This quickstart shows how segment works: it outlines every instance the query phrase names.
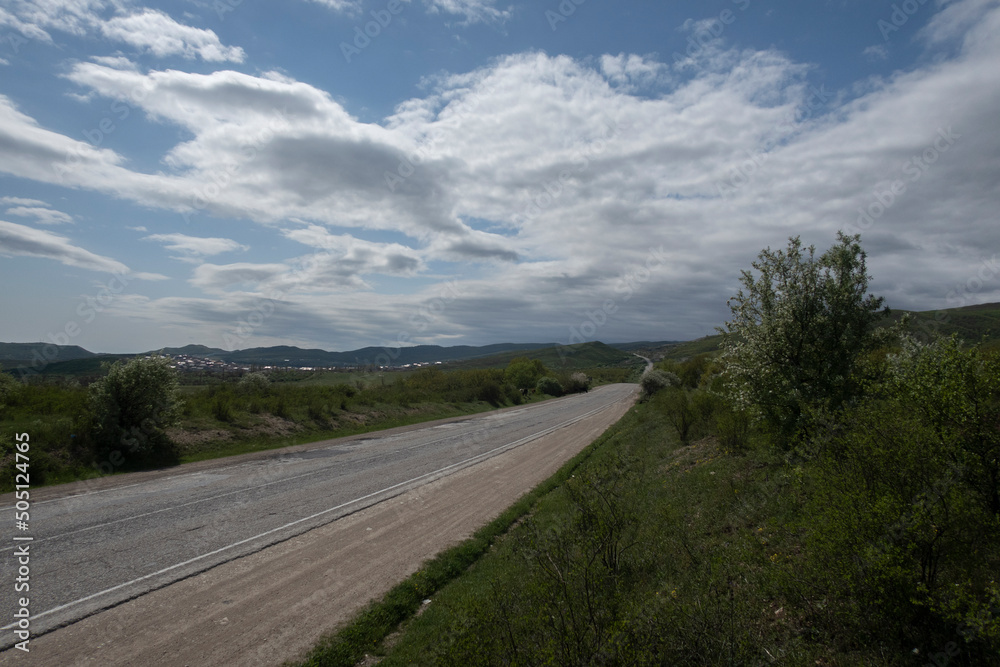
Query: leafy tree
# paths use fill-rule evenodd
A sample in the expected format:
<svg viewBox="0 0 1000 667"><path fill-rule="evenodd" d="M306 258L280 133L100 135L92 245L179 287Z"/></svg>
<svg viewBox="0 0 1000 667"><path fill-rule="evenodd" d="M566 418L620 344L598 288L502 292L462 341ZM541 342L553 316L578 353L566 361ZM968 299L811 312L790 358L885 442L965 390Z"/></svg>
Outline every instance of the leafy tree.
<svg viewBox="0 0 1000 667"><path fill-rule="evenodd" d="M546 374L547 370L542 362L536 359L530 359L526 357L517 357L509 362L504 374L504 379L516 388L520 390L529 390L535 388L538 380Z"/></svg>
<svg viewBox="0 0 1000 667"><path fill-rule="evenodd" d="M854 372L858 356L885 343L895 330L876 330L876 323L890 311L883 307L883 298L869 295L865 253L860 246L860 236L837 235L838 243L817 258L814 245L804 249L798 237L792 237L785 251L763 250L752 266L759 275L743 270L741 280L743 287L728 303L733 315L723 330L723 363L738 403L772 428L787 442L803 426L808 414L814 410L835 409L860 391Z"/></svg>
<svg viewBox="0 0 1000 667"><path fill-rule="evenodd" d="M111 451L125 449L139 459L158 458L171 454L171 444L163 429L175 424L179 416L178 382L176 371L169 367L170 361L167 357L154 356L146 358L135 358L127 362L117 361L109 366L107 375L90 386L89 400L93 421L93 435L98 451Z"/></svg>

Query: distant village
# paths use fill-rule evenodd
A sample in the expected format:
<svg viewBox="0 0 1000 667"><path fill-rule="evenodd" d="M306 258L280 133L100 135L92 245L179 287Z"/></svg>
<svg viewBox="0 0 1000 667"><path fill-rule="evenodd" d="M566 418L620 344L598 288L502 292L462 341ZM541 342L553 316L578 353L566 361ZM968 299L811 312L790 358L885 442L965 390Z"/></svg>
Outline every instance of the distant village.
<svg viewBox="0 0 1000 667"><path fill-rule="evenodd" d="M347 372L371 369L372 365L356 366L330 366L326 367L316 366L272 365L249 365L202 357L182 354L178 355L167 355L172 359L171 367L181 372L211 372L233 374L240 374L257 371L286 370L294 370L312 372ZM382 370L418 368L443 364L439 361L407 364L398 366L380 366L374 367Z"/></svg>

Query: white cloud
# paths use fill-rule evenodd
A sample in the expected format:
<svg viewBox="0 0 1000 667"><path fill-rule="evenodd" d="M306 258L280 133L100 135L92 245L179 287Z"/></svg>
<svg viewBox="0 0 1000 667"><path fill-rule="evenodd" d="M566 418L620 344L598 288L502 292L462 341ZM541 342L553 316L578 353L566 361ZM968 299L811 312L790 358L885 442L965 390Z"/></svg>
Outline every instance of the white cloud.
<svg viewBox="0 0 1000 667"><path fill-rule="evenodd" d="M242 290L255 290L264 291L265 285L273 283L277 278L288 273L289 267L283 264L269 264L236 263L227 265L203 264L197 267L190 282L209 293L219 293L236 286Z"/></svg>
<svg viewBox="0 0 1000 667"><path fill-rule="evenodd" d="M942 2L943 8L934 15L920 33L918 37L933 45L953 40L962 40L966 42L966 46L978 39L995 37L998 22L997 9L1000 4L995 0L962 0L950 2Z"/></svg>
<svg viewBox="0 0 1000 667"><path fill-rule="evenodd" d="M117 274L129 274L139 279L150 280L167 279L160 274L134 273L124 264L113 259L98 255L72 244L68 238L45 231L0 220L0 254L28 256L52 259L66 265L96 271Z"/></svg>
<svg viewBox="0 0 1000 667"><path fill-rule="evenodd" d="M51 225L72 223L73 219L71 215L46 207L37 207L19 206L6 209L7 214L23 217L33 217L40 224Z"/></svg>
<svg viewBox="0 0 1000 667"><path fill-rule="evenodd" d="M363 3L361 0L311 0L311 1L324 6L335 12L338 12L353 15L360 13ZM402 0L407 2L410 0Z"/></svg>
<svg viewBox="0 0 1000 667"><path fill-rule="evenodd" d="M28 39L36 39L52 43L51 29L79 36L100 34L108 39L128 44L159 57L179 55L186 58L200 57L207 61L218 62L222 61L243 62L245 54L242 48L223 46L214 31L187 26L176 21L163 11L146 8L135 9L128 0L47 0L31 2L24 0L10 0L10 11L0 7L0 26L9 26Z"/></svg>
<svg viewBox="0 0 1000 667"><path fill-rule="evenodd" d="M216 33L210 30L195 28L178 23L162 11L146 9L140 13L136 13L125 16L117 16L100 24L100 30L108 38L127 43L140 49L146 50L158 57L177 55L190 59L198 57L211 62L229 61L234 62L242 62L245 58L245 52L239 47L227 47L222 45Z"/></svg>
<svg viewBox="0 0 1000 667"><path fill-rule="evenodd" d="M653 59L631 54L620 53L616 56L606 54L601 57L600 64L602 73L608 81L616 85L627 86L636 88L666 83L665 78L669 73L668 66Z"/></svg>
<svg viewBox="0 0 1000 667"><path fill-rule="evenodd" d="M145 237L145 240L150 240L162 243L170 251L180 253L184 261L199 261L200 258L239 250L248 251L249 247L230 239L206 237L194 237L178 233L169 234L155 234ZM145 227L136 229L145 231Z"/></svg>
<svg viewBox="0 0 1000 667"><path fill-rule="evenodd" d="M476 23L501 23L509 19L512 15L512 8L500 9L496 7L496 0L423 0L429 14L443 13L463 17L462 25L470 25ZM361 14L365 4L360 0L310 0L328 8L335 12L351 15L357 15ZM399 0L404 3L408 3L412 0ZM377 9L384 9L384 4Z"/></svg>
<svg viewBox="0 0 1000 667"><path fill-rule="evenodd" d="M435 13L440 12L462 16L466 25L481 22L503 22L510 18L513 10L509 8L502 10L495 7L495 0L424 0L430 12Z"/></svg>
<svg viewBox="0 0 1000 667"><path fill-rule="evenodd" d="M883 44L877 44L865 48L862 53L869 61L876 61L885 60L889 54L889 49L887 45Z"/></svg>
<svg viewBox="0 0 1000 667"><path fill-rule="evenodd" d="M639 330L680 338L706 334L726 316L725 301L760 248L783 245L790 234L824 247L897 179L908 189L864 232L875 286L895 307L942 307L950 289L967 280L988 248L999 247L996 118L1000 110L999 11L990 9L963 33L959 51L926 59L924 65L867 83L862 93L810 89L807 66L774 51L735 50L714 43L680 65L631 54L608 55L595 63L539 53L515 54L473 71L428 79L428 94L403 102L381 123L362 123L326 92L281 74L146 72L94 62L76 64L66 76L93 94L115 99L141 88L140 107L155 120L184 129L186 139L165 152L163 171L143 174L128 168L126 157L44 129L0 96L0 169L25 177L107 192L152 207L255 221L319 251L295 261L201 265L190 282L213 297L193 303L211 324L210 303L227 316L248 300L272 290L282 293L287 315L310 313L305 332L338 331L360 344L405 330L418 297L376 293L399 275L434 282L441 275L460 275L458 292L421 341L486 331L491 339L562 339L610 298L618 308L601 328L601 339L626 339ZM141 312L169 320L182 301L144 301ZM60 182L52 174L71 154L80 165ZM906 171L923 155L933 155L914 182ZM933 147L948 127L957 138L944 152ZM666 258L647 268L651 250L662 247ZM955 32L941 22L938 36Z"/></svg>
<svg viewBox="0 0 1000 667"><path fill-rule="evenodd" d="M50 207L47 203L43 201L34 199L8 196L0 197L0 204L9 204L21 206L31 206Z"/></svg>

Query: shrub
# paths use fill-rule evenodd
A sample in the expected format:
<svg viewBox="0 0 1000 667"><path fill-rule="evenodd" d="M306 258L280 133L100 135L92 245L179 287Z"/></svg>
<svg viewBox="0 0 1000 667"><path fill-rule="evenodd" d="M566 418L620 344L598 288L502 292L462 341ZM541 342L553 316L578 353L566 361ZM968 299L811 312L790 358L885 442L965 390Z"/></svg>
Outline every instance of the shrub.
<svg viewBox="0 0 1000 667"><path fill-rule="evenodd" d="M585 374L581 372L577 372L572 374L566 382L563 387L565 393L580 393L588 391L590 387L590 378Z"/></svg>
<svg viewBox="0 0 1000 667"><path fill-rule="evenodd" d="M172 444L163 430L177 422L179 415L178 382L176 373L171 367L167 357L154 356L146 358L135 358L127 362L117 361L109 366L107 375L91 385L89 391L89 402L93 420L93 440L100 454L124 447L139 459L172 457L174 453Z"/></svg>
<svg viewBox="0 0 1000 667"><path fill-rule="evenodd" d="M212 415L218 420L224 422L231 422L234 417L231 399L226 395L217 395L214 400L212 406Z"/></svg>
<svg viewBox="0 0 1000 667"><path fill-rule="evenodd" d="M677 375L671 372L656 370L652 370L644 375L641 379L640 383L642 390L642 400L645 401L658 392L669 387L674 387L679 385L680 381Z"/></svg>
<svg viewBox="0 0 1000 667"><path fill-rule="evenodd" d="M244 393L261 396L267 394L270 388L271 382L267 375L261 372L252 372L245 375L239 380L238 385L239 390Z"/></svg>
<svg viewBox="0 0 1000 667"><path fill-rule="evenodd" d="M817 560L831 565L832 587L846 587L860 613L857 621L867 633L883 635L900 634L909 642L928 641L944 644L959 626L970 641L967 652L978 646L1000 651L1000 610L997 606L996 572L1000 570L1000 521L996 509L1000 403L1000 377L996 363L982 358L977 349L963 350L954 339L923 346L907 341L902 353L891 358L888 378L866 399L843 413L842 422L823 445L814 484L816 492L807 515L816 521L809 529L809 544Z"/></svg>
<svg viewBox="0 0 1000 667"><path fill-rule="evenodd" d="M22 387L21 383L9 374L5 372L0 371L0 412L6 407L8 400L16 396Z"/></svg>
<svg viewBox="0 0 1000 667"><path fill-rule="evenodd" d="M546 376L539 379L536 385L536 390L540 393L558 397L562 395L563 393L562 385L554 377Z"/></svg>

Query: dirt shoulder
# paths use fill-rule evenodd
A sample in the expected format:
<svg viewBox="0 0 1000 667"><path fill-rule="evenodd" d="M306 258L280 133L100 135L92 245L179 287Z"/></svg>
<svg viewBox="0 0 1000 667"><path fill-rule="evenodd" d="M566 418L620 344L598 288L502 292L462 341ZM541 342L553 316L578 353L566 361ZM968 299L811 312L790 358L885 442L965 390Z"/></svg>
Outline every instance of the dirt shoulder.
<svg viewBox="0 0 1000 667"><path fill-rule="evenodd" d="M620 402L599 414L483 462L279 544L219 566L32 640L30 655L11 650L0 655L2 664L75 665L274 665L307 652L323 634L348 620L357 610L418 569L421 563L468 536L546 478L623 416L632 402Z"/></svg>

